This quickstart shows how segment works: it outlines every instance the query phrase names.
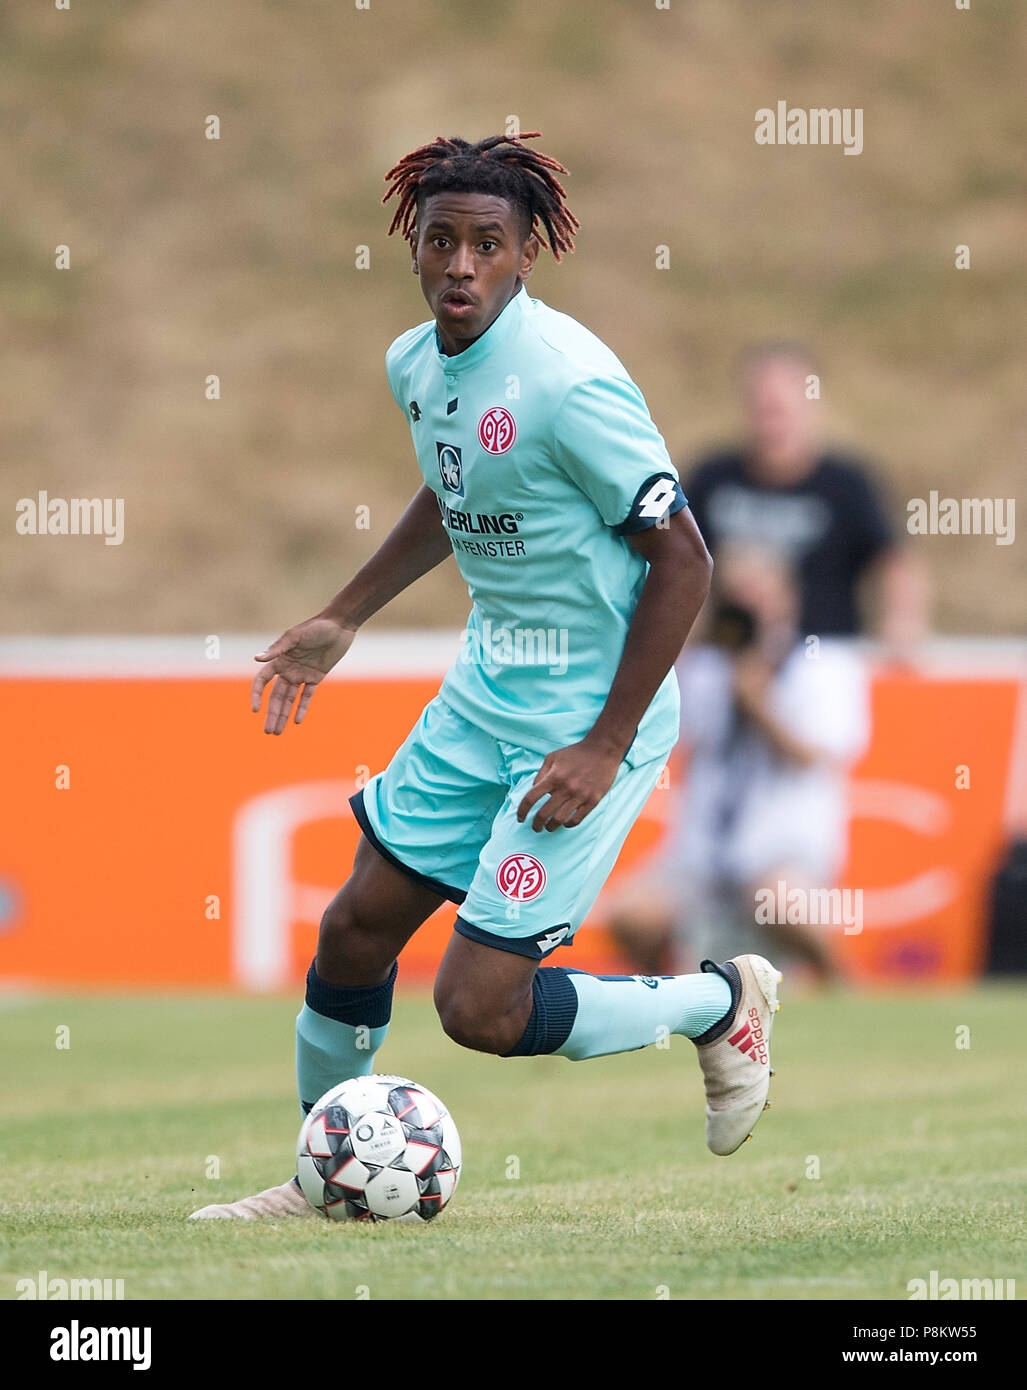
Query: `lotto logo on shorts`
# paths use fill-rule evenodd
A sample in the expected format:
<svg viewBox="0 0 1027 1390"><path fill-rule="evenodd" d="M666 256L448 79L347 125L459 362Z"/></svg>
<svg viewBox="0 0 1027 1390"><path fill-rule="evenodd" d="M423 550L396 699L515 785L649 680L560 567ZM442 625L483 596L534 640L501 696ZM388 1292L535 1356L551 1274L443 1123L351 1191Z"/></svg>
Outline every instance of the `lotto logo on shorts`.
<svg viewBox="0 0 1027 1390"><path fill-rule="evenodd" d="M491 454L501 454L510 449L516 438L516 425L512 415L505 407L494 407L483 414L478 425L478 439L482 449Z"/></svg>
<svg viewBox="0 0 1027 1390"><path fill-rule="evenodd" d="M499 866L496 876L497 887L506 897L519 902L528 901L538 896L546 886L546 871L541 862L529 853L509 855Z"/></svg>

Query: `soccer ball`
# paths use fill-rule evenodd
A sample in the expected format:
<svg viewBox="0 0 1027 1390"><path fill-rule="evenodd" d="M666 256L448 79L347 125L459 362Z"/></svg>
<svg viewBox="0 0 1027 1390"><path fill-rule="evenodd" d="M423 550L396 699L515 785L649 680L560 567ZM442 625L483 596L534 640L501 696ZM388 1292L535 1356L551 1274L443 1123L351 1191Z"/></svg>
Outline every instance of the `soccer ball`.
<svg viewBox="0 0 1027 1390"><path fill-rule="evenodd" d="M444 1105L429 1090L404 1077L372 1075L347 1080L323 1095L304 1120L297 1141L297 1172L302 1191L313 1208L332 1220L383 1220L430 1221L449 1203L461 1170L461 1144L455 1123Z"/></svg>

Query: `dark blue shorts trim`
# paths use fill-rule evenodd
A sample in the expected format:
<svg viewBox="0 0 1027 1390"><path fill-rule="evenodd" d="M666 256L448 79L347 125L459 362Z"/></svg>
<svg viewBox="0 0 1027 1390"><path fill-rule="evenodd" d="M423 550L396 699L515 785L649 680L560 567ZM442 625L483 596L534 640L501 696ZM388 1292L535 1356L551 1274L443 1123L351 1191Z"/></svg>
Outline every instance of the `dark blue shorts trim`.
<svg viewBox="0 0 1027 1390"><path fill-rule="evenodd" d="M382 843L372 826L363 803L363 788L348 799L350 806L364 835L374 848L384 859L416 882L433 892L458 904L462 903L467 896L466 891L460 890L419 872L404 863Z"/></svg>
<svg viewBox="0 0 1027 1390"><path fill-rule="evenodd" d="M570 940L555 942L545 950L540 949L539 940L569 927L569 923L559 924L527 937L512 938L490 932L468 922L458 914L455 920L455 931L471 940L496 949L538 960L544 960L557 945L570 944Z"/></svg>

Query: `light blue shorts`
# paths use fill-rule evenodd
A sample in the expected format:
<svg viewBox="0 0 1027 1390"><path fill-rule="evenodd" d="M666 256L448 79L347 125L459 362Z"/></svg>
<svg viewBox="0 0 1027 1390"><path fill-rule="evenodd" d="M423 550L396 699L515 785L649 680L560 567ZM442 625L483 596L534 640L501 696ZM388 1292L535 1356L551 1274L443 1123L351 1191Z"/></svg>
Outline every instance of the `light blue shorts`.
<svg viewBox="0 0 1027 1390"><path fill-rule="evenodd" d="M426 706L418 722L387 767L350 800L362 831L382 856L428 888L460 905L455 928L464 936L496 948L538 959L571 939L598 896L625 839L665 766L667 754L632 769L623 762L611 789L578 826L536 833L530 827L537 805L522 825L515 811L541 766L544 756L497 739L457 714L440 696Z"/></svg>

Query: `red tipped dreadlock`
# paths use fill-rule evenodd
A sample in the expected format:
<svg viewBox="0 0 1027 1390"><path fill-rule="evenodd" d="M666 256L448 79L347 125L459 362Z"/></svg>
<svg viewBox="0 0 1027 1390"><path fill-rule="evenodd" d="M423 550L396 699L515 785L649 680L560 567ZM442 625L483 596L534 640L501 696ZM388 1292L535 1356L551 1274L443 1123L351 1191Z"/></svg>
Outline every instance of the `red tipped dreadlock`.
<svg viewBox="0 0 1027 1390"><path fill-rule="evenodd" d="M521 141L538 137L541 132L524 132L520 138L497 135L472 144L463 139L439 137L404 156L384 177L391 183L381 202L385 203L395 194L399 200L388 234L398 229L411 246L415 246L417 213L424 199L439 192L478 192L503 197L522 212L543 249L551 246L555 260L574 249L573 234L581 224L565 204L565 189L554 175L569 172L558 160L525 146ZM548 243L542 233L543 225L549 237Z"/></svg>

